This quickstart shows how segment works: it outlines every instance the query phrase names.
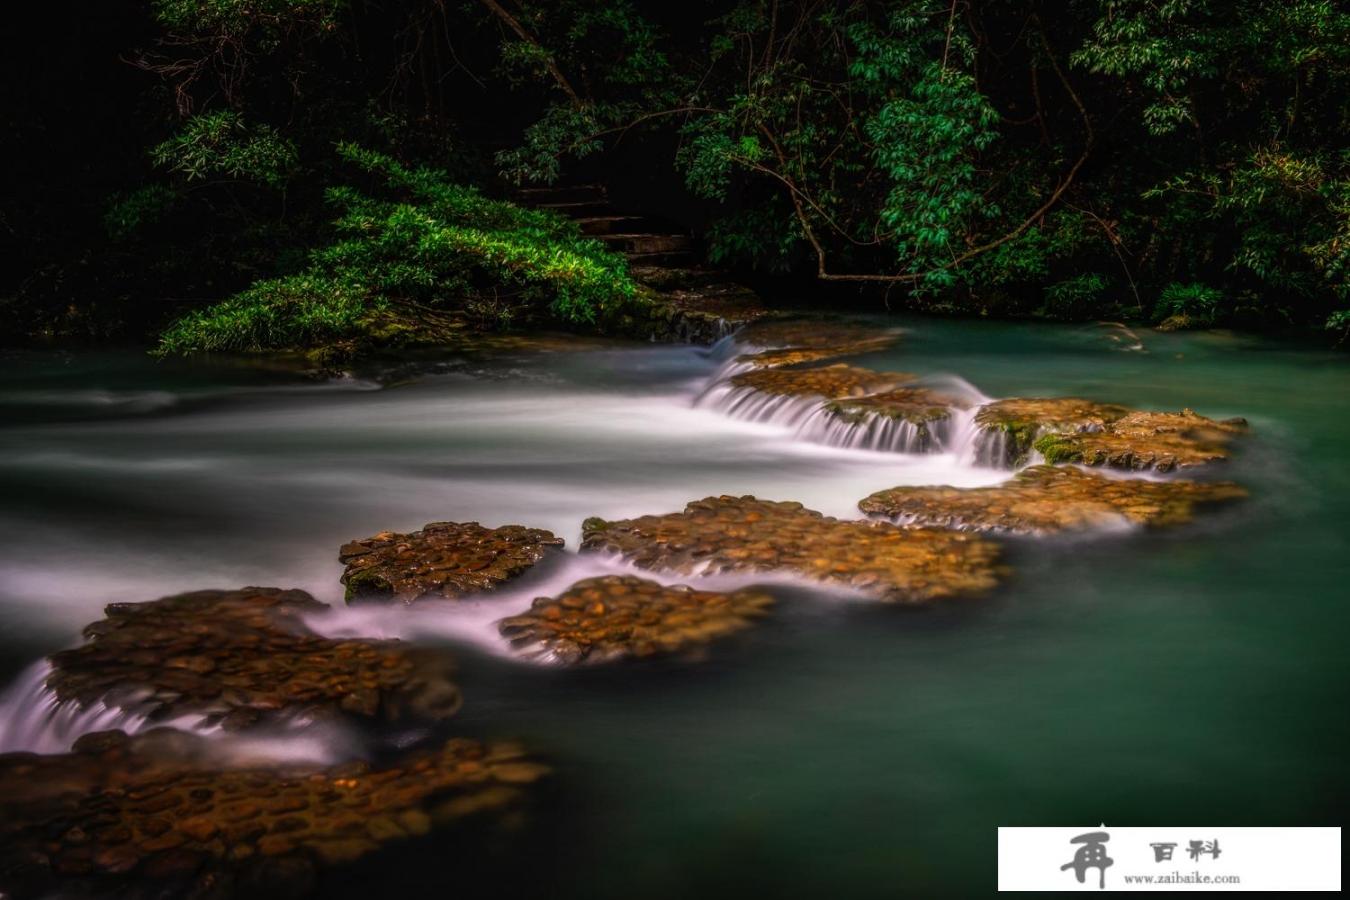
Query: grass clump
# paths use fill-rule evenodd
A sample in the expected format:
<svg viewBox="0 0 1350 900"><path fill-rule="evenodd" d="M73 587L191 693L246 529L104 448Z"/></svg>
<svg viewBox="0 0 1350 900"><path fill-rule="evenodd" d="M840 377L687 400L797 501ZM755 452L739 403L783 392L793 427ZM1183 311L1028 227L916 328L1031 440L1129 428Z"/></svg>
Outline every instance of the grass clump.
<svg viewBox="0 0 1350 900"><path fill-rule="evenodd" d="M339 155L360 170L371 184L367 187L343 186L328 189L328 200L341 212L335 224L336 240L312 252L307 269L296 275L260 281L237 295L177 320L161 335L158 351L163 354L218 350L305 349L331 341L360 337L388 310L424 309L431 313L491 308L497 324L540 316L571 324L593 323L609 318L637 299L637 289L627 272L626 261L559 215L488 198L475 189L451 182L444 173L427 167L410 168L385 155L350 144L339 145Z"/></svg>

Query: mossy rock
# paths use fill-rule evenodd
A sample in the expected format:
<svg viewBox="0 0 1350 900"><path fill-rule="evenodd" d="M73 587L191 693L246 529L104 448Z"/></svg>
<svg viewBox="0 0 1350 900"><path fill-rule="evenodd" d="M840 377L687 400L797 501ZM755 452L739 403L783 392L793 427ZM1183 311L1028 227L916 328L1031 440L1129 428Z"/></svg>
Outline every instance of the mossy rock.
<svg viewBox="0 0 1350 900"><path fill-rule="evenodd" d="M975 423L986 435L1002 437L1003 458L993 462L1010 466L1017 465L1028 456L1038 438L1048 433L1099 431L1109 423L1130 413L1130 408L1119 405L1069 397L1065 398L1009 398L983 406L976 412Z"/></svg>
<svg viewBox="0 0 1350 900"><path fill-rule="evenodd" d="M586 579L574 584L556 598L538 597L527 612L500 621L500 632L524 652L569 665L605 663L627 658L639 658L690 651L718 638L741 631L766 613L774 598L761 591L745 590L726 593L696 590L683 585L667 586L638 577L613 575Z"/></svg>
<svg viewBox="0 0 1350 900"><path fill-rule="evenodd" d="M460 705L460 693L450 678L452 662L443 652L386 641L334 640L316 635L304 625L303 616L328 609L303 591L247 587L236 591L198 591L144 603L123 603L107 606L107 617L85 628L86 644L51 655L47 684L59 700L85 706L101 702L161 720L190 715L234 731L283 717L347 714L394 719L405 717L442 718L453 714Z"/></svg>
<svg viewBox="0 0 1350 900"><path fill-rule="evenodd" d="M1241 419L1218 421L1201 416L1187 408L1177 413L1133 412L1112 421L1100 431L1046 434L1036 439L1033 446L1050 463L1079 463L1083 465L1164 472L1222 461L1229 457L1229 445L1234 437L1247 431L1247 423Z"/></svg>
<svg viewBox="0 0 1350 900"><path fill-rule="evenodd" d="M1090 530L1122 522L1145 527L1171 526L1191 521L1197 506L1236 500L1248 495L1243 488L1230 482L1208 483L1175 480L1153 481L1131 478L1111 478L1068 467L1041 465L1024 470L1009 481L992 487L965 489L941 486L899 487L873 493L858 504L862 512L912 525L1027 534Z"/></svg>
<svg viewBox="0 0 1350 900"><path fill-rule="evenodd" d="M345 585L347 602L413 602L429 599L459 599L474 593L489 591L525 573L552 552L562 547L564 542L549 531L516 525L488 528L474 522L461 523L441 522L426 524L421 530L405 534L385 532L343 545L338 559L347 567L340 581Z"/></svg>
<svg viewBox="0 0 1350 900"><path fill-rule="evenodd" d="M205 897L232 896L303 897L315 894L322 871L340 870L389 846L454 826L461 830L460 844L487 828L498 832L525 813L533 788L550 771L513 743L454 739L436 749L413 751L382 765L235 764L209 739L159 728L131 738L120 732L93 733L80 739L71 753L46 756L11 754L0 756L0 891L11 896L68 896Z"/></svg>
<svg viewBox="0 0 1350 900"><path fill-rule="evenodd" d="M972 534L938 529L904 529L888 523L834 519L803 507L800 503L764 501L751 497L719 496L689 503L682 512L610 522L593 518L584 523L582 550L618 553L641 568L674 572L683 575L742 572L779 572L853 589L886 602L921 603L947 597L982 594L995 586L1003 572L997 546Z"/></svg>

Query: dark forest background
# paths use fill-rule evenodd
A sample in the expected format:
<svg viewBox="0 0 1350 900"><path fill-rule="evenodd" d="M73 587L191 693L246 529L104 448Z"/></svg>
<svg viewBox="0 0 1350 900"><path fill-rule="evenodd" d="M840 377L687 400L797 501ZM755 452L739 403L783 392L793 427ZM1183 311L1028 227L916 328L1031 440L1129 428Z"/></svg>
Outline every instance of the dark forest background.
<svg viewBox="0 0 1350 900"><path fill-rule="evenodd" d="M1350 7L1334 0L1038 0L719 2L452 0L108 0L76 10L44 3L2 60L8 182L0 209L0 295L6 339L156 340L164 352L302 345L370 326L372 309L470 309L490 328L527 322L526 309L580 326L642 293L619 259L556 215L519 204L522 186L604 182L616 204L697 233L708 262L775 289L854 309L913 308L973 315L1124 319L1171 326L1319 330L1340 341L1350 326Z"/></svg>

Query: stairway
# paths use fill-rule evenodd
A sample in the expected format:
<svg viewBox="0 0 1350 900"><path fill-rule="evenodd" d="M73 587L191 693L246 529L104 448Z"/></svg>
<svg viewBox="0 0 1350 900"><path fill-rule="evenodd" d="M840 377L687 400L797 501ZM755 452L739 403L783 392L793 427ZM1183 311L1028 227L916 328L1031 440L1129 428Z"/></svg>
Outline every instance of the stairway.
<svg viewBox="0 0 1350 900"><path fill-rule="evenodd" d="M692 267L695 262L695 246L692 237L648 217L620 212L613 207L603 185L588 184L520 189L515 198L524 205L552 210L573 219L585 234L593 236L607 244L611 249L624 255L634 269L653 268L671 269Z"/></svg>

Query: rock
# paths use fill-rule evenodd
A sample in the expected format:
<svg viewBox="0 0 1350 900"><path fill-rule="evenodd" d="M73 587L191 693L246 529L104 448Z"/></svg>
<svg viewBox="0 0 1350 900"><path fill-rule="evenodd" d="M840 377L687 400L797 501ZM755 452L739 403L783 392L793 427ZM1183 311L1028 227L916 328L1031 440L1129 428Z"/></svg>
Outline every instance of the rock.
<svg viewBox="0 0 1350 900"><path fill-rule="evenodd" d="M557 598L539 597L528 611L499 622L500 630L515 646L569 664L595 663L681 651L747 627L773 604L772 596L752 590L721 593L695 590L682 586L669 587L637 577L616 575L585 579L572 585Z"/></svg>
<svg viewBox="0 0 1350 900"><path fill-rule="evenodd" d="M450 714L458 704L458 692L450 678L450 660L435 650L409 648L397 642L336 641L318 636L304 626L302 615L328 609L304 592L246 587L237 591L200 591L139 604L115 604L107 608L108 617L85 630L91 637L84 645L52 655L48 686L60 700L84 704L99 700L161 719L197 715L232 731L248 728L280 715L341 710L366 717L412 709ZM84 736L76 749L115 750L125 738L106 733Z"/></svg>
<svg viewBox="0 0 1350 900"><path fill-rule="evenodd" d="M1038 438L1033 446L1050 463L1071 462L1087 465L1139 470L1151 469L1164 472L1227 460L1228 446L1233 437L1247 431L1247 423L1241 419L1217 421L1198 415L1188 408L1178 413L1132 412L1109 423L1101 431L1047 434Z"/></svg>
<svg viewBox="0 0 1350 900"><path fill-rule="evenodd" d="M315 885L314 868L343 867L380 851L384 846L472 816L505 823L519 817L532 785L549 775L549 768L525 756L519 746L454 739L439 748L414 751L386 766L323 766L304 764L232 767L210 739L182 734L168 742L151 733L130 738L101 750L43 756L12 754L0 756L0 845L5 849L5 864L0 867L0 893L32 895L206 896L213 885L233 883L268 896L305 896ZM232 801L169 824L150 813L135 799L151 792L177 797L181 807L220 795ZM93 834L96 839L54 842L48 836L52 820L59 819L65 833ZM245 828L237 820L241 811L249 812ZM105 834L125 835L109 845Z"/></svg>
<svg viewBox="0 0 1350 900"><path fill-rule="evenodd" d="M733 376L730 381L734 388L748 388L768 394L793 397L818 396L827 399L858 397L896 389L913 380L913 376L901 373L887 373L841 364L815 368L758 368Z"/></svg>
<svg viewBox="0 0 1350 900"><path fill-rule="evenodd" d="M1141 412L1123 406L1073 398L1013 398L986 405L976 413L976 423L984 430L982 459L996 465L1017 465L1035 448L1049 462L1076 462L1088 465L1106 465L1119 468L1167 471L1179 467L1198 465L1227 458L1226 446L1233 436L1246 430L1245 420L1219 422L1200 416L1188 409L1178 413Z"/></svg>
<svg viewBox="0 0 1350 900"><path fill-rule="evenodd" d="M646 569L674 571L681 574L785 571L823 582L853 588L888 602L919 603L947 597L982 593L994 587L1002 573L997 545L969 533L932 529L904 529L889 523L838 520L804 508L800 503L763 501L752 497L720 496L689 503L683 512L611 522L592 517L583 524L582 550L615 552Z"/></svg>
<svg viewBox="0 0 1350 900"><path fill-rule="evenodd" d="M341 580L347 587L347 602L367 601L408 603L427 598L456 599L472 593L490 590L530 569L552 550L563 546L563 540L544 530L512 525L489 529L475 522L461 523L430 523L421 530L407 534L384 533L345 544L338 557L347 568Z"/></svg>
<svg viewBox="0 0 1350 900"><path fill-rule="evenodd" d="M808 319L761 319L741 329L735 336L737 343L769 349L740 356L739 360L760 368L785 366L877 351L893 346L899 340L895 332L881 331L872 326Z"/></svg>
<svg viewBox="0 0 1350 900"><path fill-rule="evenodd" d="M1019 464L1029 455L1036 439L1046 433L1100 431L1108 423L1128 414L1131 410L1127 407L1077 398L1009 398L983 406L976 412L975 423L981 429L987 463L1010 467Z"/></svg>
<svg viewBox="0 0 1350 900"><path fill-rule="evenodd" d="M858 504L865 513L915 525L1027 534L1041 534L1071 530L1084 530L1124 521L1139 526L1159 527L1189 522L1196 506L1246 497L1246 491L1236 484L1108 478L1074 468L1043 465L1026 469L1004 484L985 488L963 489L948 487L899 487L874 493Z"/></svg>

